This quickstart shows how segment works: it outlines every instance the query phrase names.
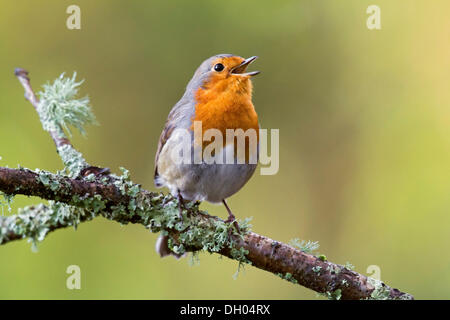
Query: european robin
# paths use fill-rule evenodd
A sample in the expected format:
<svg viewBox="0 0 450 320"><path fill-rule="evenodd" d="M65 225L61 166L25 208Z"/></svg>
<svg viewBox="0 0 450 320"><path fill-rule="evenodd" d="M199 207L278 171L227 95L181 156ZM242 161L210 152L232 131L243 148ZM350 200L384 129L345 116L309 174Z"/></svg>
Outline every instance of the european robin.
<svg viewBox="0 0 450 320"><path fill-rule="evenodd" d="M258 157L258 147L250 149L249 145L245 144L245 161L238 161L239 150L232 163L211 162L203 158L200 162L190 161L186 162L174 161L172 151L181 149L187 145L188 149L194 150L197 141L194 135L194 123L201 123L202 132L212 129L218 130L225 137L228 129L246 131L252 128L256 133L256 144L258 144L259 132L258 117L252 102L252 86L251 77L257 75L259 71L246 72L247 67L258 57L254 56L246 59L239 56L228 54L219 54L209 58L200 65L187 85L185 93L172 109L169 114L160 138L155 158L155 165L154 182L157 187L167 187L173 195L178 198L180 215L184 206L184 200L193 201L207 201L213 203L223 203L228 212L227 223L235 223L235 217L227 204L226 199L240 190L253 174L256 168L256 161L249 161ZM177 256L168 248L168 236L160 236L156 245L157 252L163 257L170 254ZM225 154L230 148L236 151L233 138L230 145L230 140L223 140L223 150L215 150L213 155L221 157L215 153ZM179 138L179 128L189 133L188 140ZM208 144L202 140L198 149L204 151Z"/></svg>

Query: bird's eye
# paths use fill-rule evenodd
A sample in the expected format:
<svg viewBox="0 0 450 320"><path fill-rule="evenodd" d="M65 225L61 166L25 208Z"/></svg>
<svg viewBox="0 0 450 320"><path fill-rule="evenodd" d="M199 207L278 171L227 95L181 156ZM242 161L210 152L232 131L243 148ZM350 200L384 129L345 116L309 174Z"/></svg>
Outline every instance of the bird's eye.
<svg viewBox="0 0 450 320"><path fill-rule="evenodd" d="M214 68L215 71L219 72L223 70L225 68L223 64L219 63L215 65Z"/></svg>

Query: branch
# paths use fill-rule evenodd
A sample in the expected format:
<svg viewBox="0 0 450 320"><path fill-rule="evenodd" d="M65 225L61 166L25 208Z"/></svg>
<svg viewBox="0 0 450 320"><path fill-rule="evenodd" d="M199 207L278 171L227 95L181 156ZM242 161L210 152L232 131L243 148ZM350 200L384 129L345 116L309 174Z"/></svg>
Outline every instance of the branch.
<svg viewBox="0 0 450 320"><path fill-rule="evenodd" d="M49 206L40 205L23 209L16 215L0 218L0 243L5 244L12 241L27 238L36 243L43 240L48 233L55 230L72 226L99 216L124 224L131 223L141 224L153 232L161 232L169 236L171 249L177 253L206 251L223 255L241 263L247 263L334 299L414 299L411 295L392 288L380 281L365 276L340 265L329 262L323 256L317 257L286 244L278 242L250 231L247 221L240 222L240 231L216 217L199 210L198 204L189 203L181 218L178 213L178 204L176 199L169 195L147 191L132 182L126 169L120 177L112 174L80 174L80 166L68 170L68 176L41 171L32 171L24 168L14 169L0 167L0 191L8 195L15 195L19 194L39 197L50 201ZM32 92L26 72L22 70L18 76L26 91L30 101L39 113L40 108L36 98ZM77 152L67 139L65 146L70 145L73 152ZM68 139L57 130L58 138ZM50 131L57 148L58 144ZM83 161L84 168L90 167Z"/></svg>
<svg viewBox="0 0 450 320"><path fill-rule="evenodd" d="M36 196L49 200L55 200L95 213L91 216L85 214L80 221L84 221L99 215L121 223L139 223L155 232L166 230L178 241L177 245L182 246L188 251L196 251L204 249L218 253L241 262L249 262L256 267L284 277L320 293L339 293L344 299L354 299L369 298L383 294L390 298L412 298L411 296L377 282L344 267L303 252L290 246L257 234L244 229L243 237L218 218L210 216L199 210L197 206L191 207L189 214L181 221L178 216L176 198L139 189L135 195L124 193L115 185L72 179L44 172L34 172L27 169L0 168L0 190L9 194L20 194ZM60 219L61 215L57 210L41 211L29 215L27 221L20 225L19 232L15 231L17 220L13 220L9 217L0 219L2 230L0 237L2 244L26 237L36 239L38 227L48 232L73 225L72 218ZM222 230L219 237L224 239L215 239L218 230ZM234 231L231 235L231 247L228 239L229 231ZM239 252L247 252L244 259ZM41 222L38 226L34 223L36 219ZM42 231L38 235L43 239ZM42 220L47 221L43 225Z"/></svg>

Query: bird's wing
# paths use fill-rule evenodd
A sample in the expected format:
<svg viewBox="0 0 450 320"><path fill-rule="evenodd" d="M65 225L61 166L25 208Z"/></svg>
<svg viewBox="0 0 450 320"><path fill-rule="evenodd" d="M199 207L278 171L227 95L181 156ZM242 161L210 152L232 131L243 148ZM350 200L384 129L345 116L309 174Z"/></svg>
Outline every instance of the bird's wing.
<svg viewBox="0 0 450 320"><path fill-rule="evenodd" d="M157 183L159 175L158 170L158 161L160 153L166 143L169 139L174 130L178 128L182 128L189 129L191 125L191 120L194 114L195 110L195 103L193 103L192 99L187 99L184 97L174 106L169 114L162 132L159 139L157 150L155 157L155 162L154 181L156 186L158 187L162 186Z"/></svg>
<svg viewBox="0 0 450 320"><path fill-rule="evenodd" d="M157 187L160 187L157 182L157 178L159 177L158 168L158 161L160 153L163 147L169 138L175 127L175 126L170 123L170 118L168 118L166 122L163 130L160 136L158 144L157 151L155 157L155 163L154 180Z"/></svg>

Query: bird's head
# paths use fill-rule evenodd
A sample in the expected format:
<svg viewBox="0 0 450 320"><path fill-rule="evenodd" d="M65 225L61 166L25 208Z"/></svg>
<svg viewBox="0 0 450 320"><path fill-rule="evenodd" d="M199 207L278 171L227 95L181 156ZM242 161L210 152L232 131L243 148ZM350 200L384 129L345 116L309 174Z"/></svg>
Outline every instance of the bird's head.
<svg viewBox="0 0 450 320"><path fill-rule="evenodd" d="M252 89L251 78L252 77L260 73L259 71L253 71L247 72L247 68L257 57L256 55L246 59L238 56L227 54L219 54L221 55L216 55L204 61L197 70L193 77L189 86L192 89L202 91L203 95L207 93L217 95L223 93L229 93L248 94L251 96Z"/></svg>

